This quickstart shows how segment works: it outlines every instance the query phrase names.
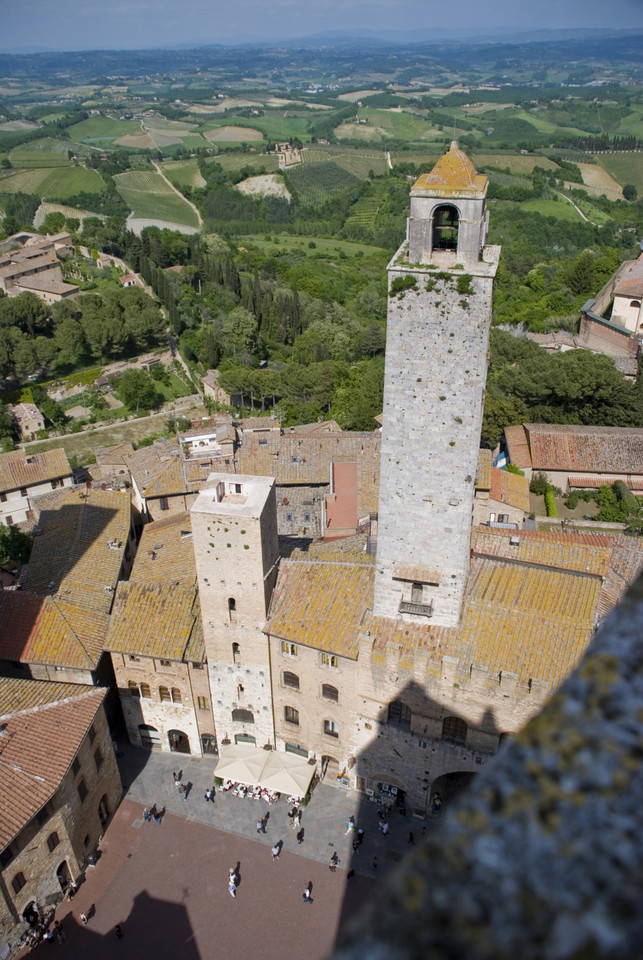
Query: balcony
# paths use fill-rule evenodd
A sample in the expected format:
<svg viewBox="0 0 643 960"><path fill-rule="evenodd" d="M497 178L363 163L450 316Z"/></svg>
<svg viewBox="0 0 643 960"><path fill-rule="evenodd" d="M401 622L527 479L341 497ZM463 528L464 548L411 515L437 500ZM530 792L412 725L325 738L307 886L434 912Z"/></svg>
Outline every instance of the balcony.
<svg viewBox="0 0 643 960"><path fill-rule="evenodd" d="M427 603L401 600L399 605L398 612L401 614L410 614L419 616L430 617L432 616L433 608L432 603Z"/></svg>

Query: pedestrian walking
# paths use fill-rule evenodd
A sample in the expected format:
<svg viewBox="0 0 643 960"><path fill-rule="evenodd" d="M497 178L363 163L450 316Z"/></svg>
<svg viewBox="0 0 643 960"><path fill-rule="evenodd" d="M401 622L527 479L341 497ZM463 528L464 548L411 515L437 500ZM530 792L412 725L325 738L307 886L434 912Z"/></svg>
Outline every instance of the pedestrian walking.
<svg viewBox="0 0 643 960"><path fill-rule="evenodd" d="M347 823L347 827L345 835L348 835L354 832L355 828L355 819L353 815L351 815Z"/></svg>
<svg viewBox="0 0 643 960"><path fill-rule="evenodd" d="M236 898L236 885L233 877L230 875L228 883L228 892L230 893L231 897Z"/></svg>
<svg viewBox="0 0 643 960"><path fill-rule="evenodd" d="M148 808L146 807L145 806L143 813L143 820L146 822L150 822L151 818L151 814Z"/></svg>
<svg viewBox="0 0 643 960"><path fill-rule="evenodd" d="M84 927L87 925L88 919L85 913L81 913L79 918L82 926Z"/></svg>
<svg viewBox="0 0 643 960"><path fill-rule="evenodd" d="M389 831L389 825L387 821L384 821L382 825L382 831L383 835L387 835Z"/></svg>
<svg viewBox="0 0 643 960"><path fill-rule="evenodd" d="M355 839L352 844L353 854L357 854L359 850L359 843L357 839Z"/></svg>
<svg viewBox="0 0 643 960"><path fill-rule="evenodd" d="M257 834L262 834L260 833L264 832L262 828L263 826L262 820L258 820L256 824L256 830Z"/></svg>
<svg viewBox="0 0 643 960"><path fill-rule="evenodd" d="M272 856L273 861L278 860L280 856L280 849L281 849L279 844L274 844L271 850Z"/></svg>
<svg viewBox="0 0 643 960"><path fill-rule="evenodd" d="M415 840L413 832L409 832L408 841L407 841L409 845L415 845Z"/></svg>
<svg viewBox="0 0 643 960"><path fill-rule="evenodd" d="M339 858L336 850L331 856L329 863L329 868L332 873L336 872L336 869L339 862Z"/></svg>
<svg viewBox="0 0 643 960"><path fill-rule="evenodd" d="M303 843L304 839L304 828L300 829L296 836L297 841L299 845Z"/></svg>
<svg viewBox="0 0 643 960"><path fill-rule="evenodd" d="M376 856L374 856L372 862L372 866L374 870L377 870L378 866L378 857Z"/></svg>
<svg viewBox="0 0 643 960"><path fill-rule="evenodd" d="M153 821L158 825L162 824L161 823L161 812L156 810L155 806L151 812Z"/></svg>
<svg viewBox="0 0 643 960"><path fill-rule="evenodd" d="M309 882L303 894L303 901L306 903L311 903L313 902L311 894L312 892L312 882Z"/></svg>
<svg viewBox="0 0 643 960"><path fill-rule="evenodd" d="M179 791L180 793L183 786L182 781L178 774L174 774L174 779L175 785Z"/></svg>
<svg viewBox="0 0 643 960"><path fill-rule="evenodd" d="M212 788L208 788L205 793L204 795L204 799L208 802L210 801L214 802L214 793Z"/></svg>
<svg viewBox="0 0 643 960"><path fill-rule="evenodd" d="M360 846L362 844L364 837L364 831L361 827L357 831L357 842Z"/></svg>
<svg viewBox="0 0 643 960"><path fill-rule="evenodd" d="M264 815L261 819L260 821L261 827L261 831L264 835L266 832L267 818L268 817Z"/></svg>

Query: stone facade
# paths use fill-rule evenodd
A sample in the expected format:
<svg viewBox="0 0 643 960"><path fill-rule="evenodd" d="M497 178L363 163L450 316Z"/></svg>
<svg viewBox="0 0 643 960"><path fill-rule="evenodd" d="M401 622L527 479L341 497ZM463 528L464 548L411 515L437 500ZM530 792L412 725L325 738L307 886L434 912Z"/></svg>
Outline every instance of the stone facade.
<svg viewBox="0 0 643 960"><path fill-rule="evenodd" d="M262 631L277 575L278 551L276 500L274 479L241 475L211 474L191 511L192 525L204 635L212 693L214 718L219 742L255 742L260 746L274 743L274 732L268 642Z"/></svg>

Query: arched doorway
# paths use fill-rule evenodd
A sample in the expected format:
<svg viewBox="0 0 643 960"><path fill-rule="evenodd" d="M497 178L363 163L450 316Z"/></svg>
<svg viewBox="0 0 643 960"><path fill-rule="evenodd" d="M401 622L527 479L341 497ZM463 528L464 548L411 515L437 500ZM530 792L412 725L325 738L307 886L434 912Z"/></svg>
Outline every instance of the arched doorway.
<svg viewBox="0 0 643 960"><path fill-rule="evenodd" d="M71 877L67 860L63 860L58 867L56 873L58 881L62 890L66 890L71 880Z"/></svg>
<svg viewBox="0 0 643 960"><path fill-rule="evenodd" d="M168 733L168 740L171 751L180 753L189 754L190 752L189 738L183 731L177 730L170 730Z"/></svg>
<svg viewBox="0 0 643 960"><path fill-rule="evenodd" d="M432 248L435 250L457 250L458 240L459 214L456 207L451 205L440 205L433 210L433 229Z"/></svg>
<svg viewBox="0 0 643 960"><path fill-rule="evenodd" d="M141 746L149 749L160 748L161 745L160 736L157 728L148 724L139 724L138 728L141 744Z"/></svg>
<svg viewBox="0 0 643 960"><path fill-rule="evenodd" d="M440 776L435 780L431 786L430 795L428 799L429 812L435 816L441 814L447 804L454 800L458 795L468 788L476 773L468 771L457 771ZM437 793L439 803L434 805L434 799Z"/></svg>
<svg viewBox="0 0 643 960"><path fill-rule="evenodd" d="M215 734L201 734L202 749L205 754L218 754L217 741Z"/></svg>
<svg viewBox="0 0 643 960"><path fill-rule="evenodd" d="M98 815L102 827L105 827L109 821L110 815L108 799L106 794L104 794L99 802L98 809Z"/></svg>

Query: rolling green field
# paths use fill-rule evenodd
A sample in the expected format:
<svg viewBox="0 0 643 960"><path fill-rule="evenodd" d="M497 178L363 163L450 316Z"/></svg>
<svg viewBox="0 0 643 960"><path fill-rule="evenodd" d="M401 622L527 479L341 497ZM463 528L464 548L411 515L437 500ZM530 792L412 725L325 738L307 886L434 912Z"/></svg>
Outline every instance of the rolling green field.
<svg viewBox="0 0 643 960"><path fill-rule="evenodd" d="M95 116L69 127L69 132L71 139L83 141L113 140L128 134L141 133L141 123L134 121L119 121L101 116Z"/></svg>
<svg viewBox="0 0 643 960"><path fill-rule="evenodd" d="M548 170L556 171L560 169L557 164L546 157L535 155L509 155L480 153L473 151L470 156L477 169L487 166L502 170L508 169L511 174L520 175L529 175L535 166Z"/></svg>
<svg viewBox="0 0 643 960"><path fill-rule="evenodd" d="M238 242L245 246L256 248L266 254L280 250L282 251L301 250L308 256L313 257L318 254L329 255L336 255L342 253L349 257L355 257L359 255L363 257L381 256L386 257L386 253L382 248L371 245L356 242L316 237L297 236L285 234L276 234L274 241L268 240L264 234L239 237ZM310 241L315 243L315 248L311 249L309 245Z"/></svg>
<svg viewBox="0 0 643 960"><path fill-rule="evenodd" d="M51 174L51 169L35 169L26 171L20 171L0 179L0 192L5 193L15 193L19 192L28 193L36 195L40 195L40 186L47 178Z"/></svg>
<svg viewBox="0 0 643 960"><path fill-rule="evenodd" d="M54 201L58 200L63 201L80 193L101 193L105 187L105 183L100 174L93 170L80 167L65 166L54 169L36 169L21 171L13 175L0 180L0 192L9 193L21 192L34 194L44 199Z"/></svg>
<svg viewBox="0 0 643 960"><path fill-rule="evenodd" d="M532 212L536 212L546 217L554 217L558 219L572 221L580 221L582 219L571 203L561 198L557 201L545 199L530 200L520 204L521 209Z"/></svg>
<svg viewBox="0 0 643 960"><path fill-rule="evenodd" d="M306 130L307 120L301 117L284 117L282 113L272 115L267 112L264 116L247 118L230 115L224 118L206 121L198 128L199 132L204 133L226 126L246 127L259 130L265 138L273 141L286 140L292 137L299 137L302 141L311 139Z"/></svg>
<svg viewBox="0 0 643 960"><path fill-rule="evenodd" d="M430 124L423 118L404 111L398 112L394 110L361 108L358 112L359 119L366 120L367 124L380 129L384 135L393 138L412 141L421 139L431 128Z"/></svg>
<svg viewBox="0 0 643 960"><path fill-rule="evenodd" d="M162 220L197 228L199 224L196 214L186 201L173 191L158 173L150 171L132 171L114 176L114 181L118 191L136 218Z"/></svg>
<svg viewBox="0 0 643 960"><path fill-rule="evenodd" d="M192 188L203 186L205 182L200 173L196 160L189 160L167 161L162 165L162 171L169 180L180 190L186 187Z"/></svg>
<svg viewBox="0 0 643 960"><path fill-rule="evenodd" d="M595 160L617 180L621 185L632 184L637 188L639 194L643 194L643 152L629 152L628 153L598 154L594 155Z"/></svg>

